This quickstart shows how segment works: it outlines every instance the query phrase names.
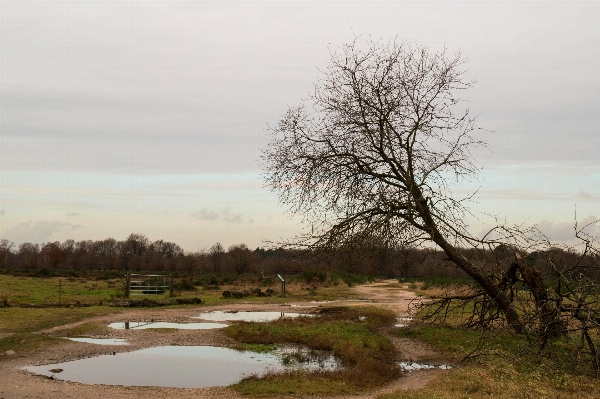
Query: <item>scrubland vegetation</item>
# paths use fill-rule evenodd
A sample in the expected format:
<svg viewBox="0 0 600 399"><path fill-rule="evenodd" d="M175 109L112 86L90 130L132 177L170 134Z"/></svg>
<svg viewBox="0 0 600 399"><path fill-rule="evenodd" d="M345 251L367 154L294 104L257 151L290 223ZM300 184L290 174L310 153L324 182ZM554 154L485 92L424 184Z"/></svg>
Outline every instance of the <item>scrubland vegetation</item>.
<svg viewBox="0 0 600 399"><path fill-rule="evenodd" d="M122 307L106 306L123 300L126 271L173 274L175 298L201 297L203 305L225 305L239 303L238 299L221 297L225 289L273 288L276 294L270 298L247 297L245 303L280 303L298 300L327 300L352 298L350 287L385 277L394 277L406 288L433 300L428 307L413 310L420 316L410 328L391 330L401 338L415 339L426 343L458 365L421 390L386 394L381 399L417 397L427 398L482 397L582 397L600 395L594 363L594 355L585 344L586 337L574 322L567 323L562 333L550 336L543 344L535 330L528 334L516 334L492 319L488 325L468 323L483 305L464 293L476 287L475 282L447 260L442 253L427 249L362 247L333 253L278 249L249 249L242 245L219 251L160 253L158 244L149 243L134 255L127 251L141 235L133 235L115 247L120 249L107 258L98 252L93 242L87 246L71 242L6 247L0 256L0 353L13 350L22 354L34 353L62 341L38 331L97 316L124 311ZM260 395L313 394L317 395L355 393L374 389L399 376L401 372L393 361L395 351L389 340L378 332L381 327L394 325L394 317L382 310L362 308L332 309L316 318L284 319L271 323L237 323L223 331L246 349L268 352L277 344L301 344L310 348L332 351L349 368L312 373L309 379L301 372L249 377L234 387L248 396ZM528 253L526 263L545 276L544 287L554 289L560 281L551 278L553 271L549 259L567 269L577 270L579 279L568 287L572 290L590 284L581 298L594 305L594 282L598 280L597 255L593 252L585 254L556 248ZM493 270L501 279L514 263L514 255L509 248L499 247L485 254L496 262ZM526 316L527 306L535 306L537 299L529 292L519 290L522 276L516 272L515 302L524 307L521 316ZM84 336L102 330L102 325L86 323L72 330L61 330L61 336ZM282 297L276 273L284 275L287 282L287 297ZM481 261L481 251L462 250L462 254L474 262ZM599 338L591 328L587 333L595 349ZM57 303L61 288L61 308Z"/></svg>
<svg viewBox="0 0 600 399"><path fill-rule="evenodd" d="M333 307L323 309L317 317L302 317L295 319L282 319L269 323L238 323L226 328L224 333L240 342L265 345L282 344L301 344L312 350L330 351L339 359L345 369L311 372L310 379L302 372L289 372L262 377L258 376L248 378L236 385L236 389L245 394L259 395L263 394L282 395L290 393L319 394L335 394L355 392L382 386L400 374L399 366L393 361L395 357L395 348L389 340L373 331L377 328L393 324L396 318L392 312L370 307L348 308Z"/></svg>

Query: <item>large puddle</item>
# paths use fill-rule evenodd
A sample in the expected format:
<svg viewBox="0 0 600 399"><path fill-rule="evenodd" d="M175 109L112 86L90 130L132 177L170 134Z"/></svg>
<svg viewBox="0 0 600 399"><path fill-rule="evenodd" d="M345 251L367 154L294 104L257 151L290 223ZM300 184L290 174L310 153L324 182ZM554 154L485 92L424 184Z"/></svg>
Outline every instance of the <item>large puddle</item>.
<svg viewBox="0 0 600 399"><path fill-rule="evenodd" d="M127 353L120 353L48 365L23 367L27 371L64 380L82 383L133 386L149 386L195 388L231 385L250 375L260 375L268 371L278 371L298 367L298 363L285 356L285 352L268 353L242 352L227 348L207 346L165 346L145 349ZM322 359L316 362L300 363L303 369L311 369L336 367L334 363ZM296 355L291 359L297 359Z"/></svg>
<svg viewBox="0 0 600 399"><path fill-rule="evenodd" d="M238 321L261 322L271 321L286 317L287 318L293 318L301 316L310 316L298 313L290 312L282 312L254 311L256 312L246 311L231 312L223 311L204 312L199 316L193 317L199 319L213 321Z"/></svg>
<svg viewBox="0 0 600 399"><path fill-rule="evenodd" d="M154 329L159 328L182 329L191 329L196 330L211 329L215 329L227 327L227 324L215 323L184 323L162 322L117 322L111 323L108 326L115 329Z"/></svg>
<svg viewBox="0 0 600 399"><path fill-rule="evenodd" d="M125 339L111 339L89 338L66 338L69 340L79 342L95 344L104 345L127 345L127 343Z"/></svg>

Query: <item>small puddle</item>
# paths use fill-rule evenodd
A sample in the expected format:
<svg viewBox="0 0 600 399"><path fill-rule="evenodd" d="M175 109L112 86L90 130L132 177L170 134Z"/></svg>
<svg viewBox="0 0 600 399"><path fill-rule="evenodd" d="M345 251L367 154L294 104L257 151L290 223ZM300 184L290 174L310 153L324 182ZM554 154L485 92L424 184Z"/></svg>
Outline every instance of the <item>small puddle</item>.
<svg viewBox="0 0 600 399"><path fill-rule="evenodd" d="M318 369L325 370L334 370L342 368L335 357L328 352L324 351L311 350L310 348L303 346L299 346L289 345L291 346L281 347L275 350L274 354L281 356L282 364L288 367L312 370Z"/></svg>
<svg viewBox="0 0 600 399"><path fill-rule="evenodd" d="M233 312L221 311L203 312L200 316L193 317L204 320L217 321L238 321L261 322L266 322L276 320L282 318L293 318L301 316L311 316L298 313L288 312L280 312L256 311L257 312L246 311Z"/></svg>
<svg viewBox="0 0 600 399"><path fill-rule="evenodd" d="M242 352L227 348L207 346L163 346L125 353L119 353L61 363L38 366L29 366L22 369L36 374L51 376L58 379L82 383L133 386L148 386L194 388L231 385L250 375L260 375L269 371L280 371L297 368L312 370L330 367L328 360L317 362L301 362L286 361L282 353L258 353L247 351Z"/></svg>
<svg viewBox="0 0 600 399"><path fill-rule="evenodd" d="M127 343L125 339L109 339L89 338L65 338L72 341L94 344L105 345L127 345Z"/></svg>
<svg viewBox="0 0 600 399"><path fill-rule="evenodd" d="M400 317L396 320L402 323L395 324L394 327L402 328L407 327L409 323L413 321L413 318L411 317Z"/></svg>
<svg viewBox="0 0 600 399"><path fill-rule="evenodd" d="M453 368L449 365L435 365L425 364L413 362L400 362L399 364L401 368L408 372L413 371L425 370L434 369L449 369Z"/></svg>
<svg viewBox="0 0 600 399"><path fill-rule="evenodd" d="M115 329L137 329L135 330L144 329L165 328L176 329L189 329L196 330L211 329L215 329L227 327L227 324L215 323L184 323L162 322L117 322L111 323L108 326Z"/></svg>

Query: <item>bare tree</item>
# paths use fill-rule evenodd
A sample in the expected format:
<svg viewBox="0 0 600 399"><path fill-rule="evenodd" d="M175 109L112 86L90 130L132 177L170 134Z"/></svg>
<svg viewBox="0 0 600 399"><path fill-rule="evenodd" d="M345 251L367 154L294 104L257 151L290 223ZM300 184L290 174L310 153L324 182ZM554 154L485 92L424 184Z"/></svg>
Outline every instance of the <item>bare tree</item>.
<svg viewBox="0 0 600 399"><path fill-rule="evenodd" d="M128 236L126 240L121 243L120 250L120 258L125 270L139 270L142 266L142 257L150 246L150 240L145 235L132 233Z"/></svg>
<svg viewBox="0 0 600 399"><path fill-rule="evenodd" d="M386 249L432 243L444 252L446 259L473 279L475 283L464 291L442 296L422 308L421 316L443 321L458 310L466 325L485 331L500 331L506 327L527 337L527 350L534 348L542 350L556 337L568 337L575 364L585 360L600 376L600 284L600 256L598 239L575 227L576 237L582 242L582 249L567 248L557 251L535 227L510 226L497 219L494 226L482 239L470 234L465 221L471 212L465 205L471 197L458 198L451 193L451 186L476 177L478 170L470 154L471 148L485 144L471 136L478 128L457 93L474 85L464 78L464 60L460 54L434 53L425 48L392 41L386 44L369 42L364 49L355 41L332 55L331 62L306 103L288 109L272 132L272 138L262 155L266 181L292 213L302 215L311 232L297 237L291 244L313 248L343 250L367 237Z"/></svg>
<svg viewBox="0 0 600 399"><path fill-rule="evenodd" d="M14 247L14 243L6 239L0 239L0 264L4 264L6 267L6 265L11 254L12 248Z"/></svg>
<svg viewBox="0 0 600 399"><path fill-rule="evenodd" d="M330 64L310 97L310 109L303 104L289 109L272 132L272 140L262 155L267 184L279 194L280 201L290 206L292 212L304 215L311 226L312 233L303 237L305 244L333 247L367 231L394 245L399 242L407 243L432 242L444 251L448 259L472 277L495 302L514 331L523 332L523 325L507 294L494 283L493 273L487 268L472 262L462 255L458 248L481 241L469 234L465 220L468 210L464 205L466 198L455 198L450 191L451 185L473 177L478 173L470 154L472 147L484 144L471 136L477 128L467 109L460 109L459 91L469 88L475 83L464 79L464 60L460 54L434 53L425 48L392 41L387 44L369 42L365 50L356 41L341 48L341 52L333 54Z"/></svg>
<svg viewBox="0 0 600 399"><path fill-rule="evenodd" d="M211 246L209 250L209 254L213 268L213 272L218 273L216 272L221 272L222 260L225 250L223 246L220 242L217 242Z"/></svg>

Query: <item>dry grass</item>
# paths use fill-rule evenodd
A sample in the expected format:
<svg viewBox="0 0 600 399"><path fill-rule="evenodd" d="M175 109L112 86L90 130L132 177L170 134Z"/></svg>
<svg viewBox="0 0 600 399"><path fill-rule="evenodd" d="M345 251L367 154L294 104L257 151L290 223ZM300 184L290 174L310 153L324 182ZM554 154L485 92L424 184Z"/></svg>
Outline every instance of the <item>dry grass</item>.
<svg viewBox="0 0 600 399"><path fill-rule="evenodd" d="M279 373L260 377L256 376L244 380L234 387L244 394L255 395L267 393L276 394L337 394L362 391L380 386L399 376L399 366L393 362L395 348L389 340L372 331L376 328L393 323L396 318L391 312L369 307L361 308L325 308L319 317L302 317L295 319L282 319L269 323L238 323L223 330L229 336L241 342L267 345L280 344L300 344L316 350L331 351L342 363L345 367L339 370L310 372L310 376L303 376L296 373Z"/></svg>
<svg viewBox="0 0 600 399"><path fill-rule="evenodd" d="M524 337L510 334L500 334L486 342L481 356L461 362L460 367L444 373L441 378L430 384L427 388L414 391L402 391L380 396L379 399L430 398L487 398L491 397L508 398L577 398L600 397L600 385L593 375L587 374L576 365L565 363L562 342L556 343L554 348L545 353L533 353L517 356L524 343ZM418 326L408 329L403 329L398 332L399 336L422 340L438 351L452 355L457 359L461 359L472 351L479 342L480 333L451 327L433 327Z"/></svg>

